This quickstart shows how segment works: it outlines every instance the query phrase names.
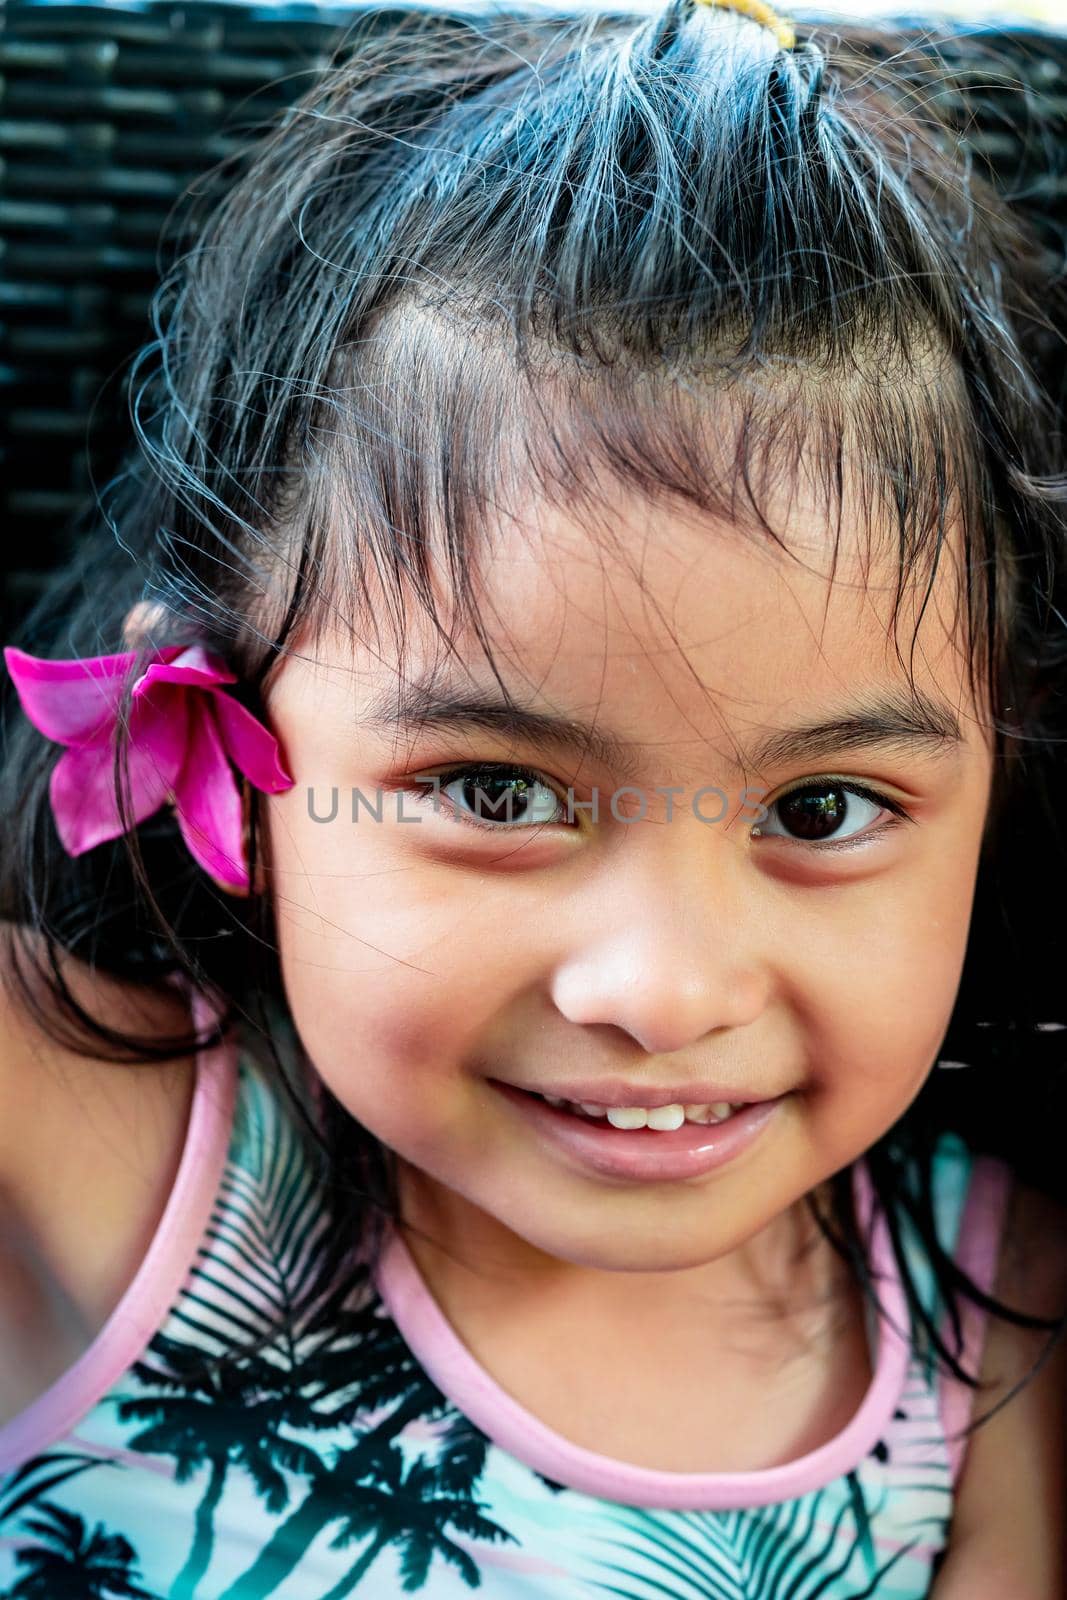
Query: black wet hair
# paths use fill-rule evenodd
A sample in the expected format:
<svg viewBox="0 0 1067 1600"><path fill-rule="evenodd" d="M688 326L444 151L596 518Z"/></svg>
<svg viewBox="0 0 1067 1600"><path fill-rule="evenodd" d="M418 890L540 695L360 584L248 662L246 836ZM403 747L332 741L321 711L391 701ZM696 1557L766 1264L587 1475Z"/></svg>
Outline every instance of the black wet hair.
<svg viewBox="0 0 1067 1600"><path fill-rule="evenodd" d="M449 648L452 625L469 623L493 660L478 612L477 557L487 526L533 490L588 516L591 540L611 537L597 514L603 477L652 502L686 507L788 548L769 510L775 489L806 472L840 533L845 475L859 482L870 536L896 538L901 597L931 577L952 525L961 529L960 595L974 691L995 732L995 777L965 969L941 1055L969 1062L970 1072L938 1073L867 1158L917 1323L941 1362L973 1382L919 1299L902 1240L917 1228L953 1315L967 1297L1025 1325L1029 1321L973 1286L936 1240L931 1194L933 1149L948 1128L1041 1185L1050 1175L1033 1140L1062 1083L1056 965L1035 938L1044 903L1063 905L1064 850L1056 783L1066 657L1063 422L1039 374L1036 353L1066 321L1063 290L1026 223L983 179L936 110L937 58L925 57L919 86L904 70L912 42L883 28L878 60L860 45L868 30L802 25L793 51L752 21L674 0L655 14L607 11L540 18L395 11L357 22L333 62L198 219L196 242L166 273L154 304L156 335L131 373L131 453L103 494L79 555L15 642L62 657L120 650L125 614L140 599L160 606L129 681L156 646L199 639L234 665L238 697L260 717L281 656L366 613L381 593L400 646L413 602ZM229 900L192 863L168 810L75 861L60 849L46 791L59 749L8 713L0 910L13 934L8 974L45 1029L90 1054L137 1063L170 1058L203 1042L190 1035L143 1039L111 1029L79 1004L62 977L64 952L146 987L181 972L244 1024L291 1082L277 1045L286 1019L269 896ZM374 1239L397 1201L391 1156L326 1091L321 1134L324 1201L340 1221L322 1281L344 1267L345 1240ZM843 1172L821 1224L873 1294ZM439 560L451 584L446 621L431 577ZM260 848L252 794L252 867ZM1026 1098L1025 1121L1004 1102Z"/></svg>

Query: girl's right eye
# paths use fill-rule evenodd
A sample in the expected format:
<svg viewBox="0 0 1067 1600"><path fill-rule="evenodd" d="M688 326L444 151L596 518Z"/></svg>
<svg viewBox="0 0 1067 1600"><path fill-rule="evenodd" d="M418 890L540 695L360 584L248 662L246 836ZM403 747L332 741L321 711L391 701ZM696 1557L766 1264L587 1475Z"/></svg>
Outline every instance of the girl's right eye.
<svg viewBox="0 0 1067 1600"><path fill-rule="evenodd" d="M567 820L566 801L532 769L499 764L462 767L437 776L436 785L439 793L445 796L452 814L459 823L488 831L559 823Z"/></svg>

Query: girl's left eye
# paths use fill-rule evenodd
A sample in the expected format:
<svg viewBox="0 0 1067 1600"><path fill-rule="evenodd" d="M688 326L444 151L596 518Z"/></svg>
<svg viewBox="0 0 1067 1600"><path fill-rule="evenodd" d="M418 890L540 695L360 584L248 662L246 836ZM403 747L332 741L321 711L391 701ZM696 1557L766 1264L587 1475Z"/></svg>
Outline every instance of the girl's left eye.
<svg viewBox="0 0 1067 1600"><path fill-rule="evenodd" d="M833 778L821 778L794 789L765 806L771 816L777 811L786 831L780 833L768 827L769 817L752 829L754 836L782 837L821 852L858 845L910 818L904 807L886 795L862 785ZM880 827L852 832L841 832L846 826L861 829L884 809L894 815ZM863 817L864 810L874 814Z"/></svg>

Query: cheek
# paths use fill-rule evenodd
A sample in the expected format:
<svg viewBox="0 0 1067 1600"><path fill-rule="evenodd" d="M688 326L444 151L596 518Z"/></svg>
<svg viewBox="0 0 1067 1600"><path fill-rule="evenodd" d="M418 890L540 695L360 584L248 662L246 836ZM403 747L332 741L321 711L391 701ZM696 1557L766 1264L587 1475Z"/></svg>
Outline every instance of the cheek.
<svg viewBox="0 0 1067 1600"><path fill-rule="evenodd" d="M335 824L315 824L307 817L304 799L294 804L287 794L270 802L268 811L276 929L287 995L299 1033L314 1061L316 1040L324 1062L351 1057L357 1041L360 1055L429 1078L446 1064L470 1060L487 1028L536 980L542 964L542 942L529 931L544 912L544 892L527 888L527 901L513 885L423 859L411 847L411 831L366 820L351 824L342 804Z"/></svg>
<svg viewBox="0 0 1067 1600"><path fill-rule="evenodd" d="M454 984L496 949L514 925L514 907L506 893L487 893L482 874L437 861L420 847L431 838L431 825L390 821L389 802L384 800L382 821L364 813L353 823L346 790L342 789L336 819L315 824L307 815L306 794L271 797L267 806L270 860L280 938L295 944L301 936L323 964L343 969L354 978L368 975L389 982L391 971L427 980L428 990L436 977ZM328 796L319 802L328 814Z"/></svg>
<svg viewBox="0 0 1067 1600"><path fill-rule="evenodd" d="M298 1034L313 1065L326 1084L351 1113L371 1127L381 1120L391 1123L400 1115L410 1118L413 1106L432 1108L439 1099L442 1077L461 1046L448 1006L427 1004L425 997L418 999L394 972L330 970L321 964L321 944L317 945L318 960L301 958L299 939L280 937L281 965L288 1004ZM434 984L430 992L443 999L442 986Z"/></svg>
<svg viewBox="0 0 1067 1600"><path fill-rule="evenodd" d="M922 874L912 894L900 896L877 927L866 951L869 964L865 985L867 1032L876 1056L885 1055L881 1040L908 1060L929 1063L944 1034L954 1007L965 958L973 903L973 873L965 862L947 866L938 874Z"/></svg>
<svg viewBox="0 0 1067 1600"><path fill-rule="evenodd" d="M385 1143L416 1160L424 1142L432 1148L442 1137L441 1124L458 1115L467 1091L461 1064L470 1056L472 1030L482 1025L478 994L470 994L449 965L451 945L433 919L396 905L394 895L370 893L365 877L347 868L342 877L314 874L306 868L278 878L275 919L283 986L295 1029L316 1072L348 1112ZM289 839L292 860L301 859L295 840ZM406 878L405 897L413 888Z"/></svg>
<svg viewBox="0 0 1067 1600"><path fill-rule="evenodd" d="M905 1112L932 1070L954 1007L966 949L971 907L971 884L946 870L942 875L927 874L913 893L871 909L853 941L836 940L837 951L852 951L829 976L811 977L809 994L820 994L819 1017L814 1029L820 1059L813 1063L815 1130L833 1160L848 1159L877 1140Z"/></svg>

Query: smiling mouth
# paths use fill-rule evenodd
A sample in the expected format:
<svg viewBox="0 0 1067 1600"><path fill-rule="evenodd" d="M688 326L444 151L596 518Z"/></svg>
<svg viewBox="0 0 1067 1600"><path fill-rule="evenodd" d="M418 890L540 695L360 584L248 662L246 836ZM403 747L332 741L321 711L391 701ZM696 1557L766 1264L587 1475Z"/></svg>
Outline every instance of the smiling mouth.
<svg viewBox="0 0 1067 1600"><path fill-rule="evenodd" d="M791 1093L730 1106L724 1118L715 1115L722 1103L708 1109L708 1123L687 1119L684 1103L650 1108L627 1106L583 1108L592 1102L552 1102L546 1094L489 1078L494 1090L510 1101L539 1147L601 1181L632 1183L695 1180L742 1157L776 1119Z"/></svg>
<svg viewBox="0 0 1067 1600"><path fill-rule="evenodd" d="M610 1107L592 1102L578 1102L521 1088L520 1093L592 1125L628 1131L671 1132L687 1124L713 1126L727 1121L750 1102L677 1103L649 1108L633 1106Z"/></svg>

